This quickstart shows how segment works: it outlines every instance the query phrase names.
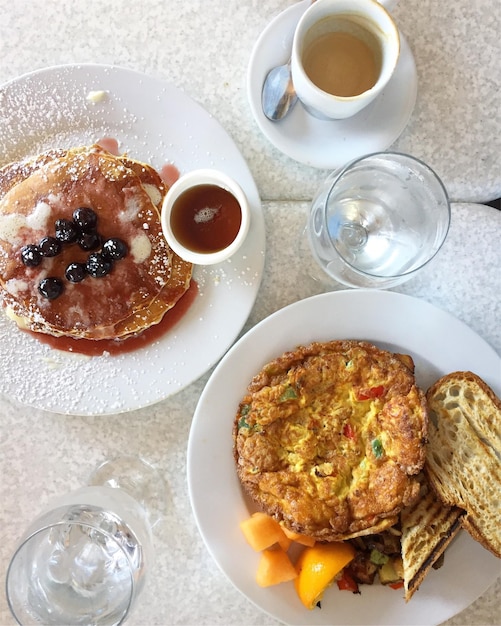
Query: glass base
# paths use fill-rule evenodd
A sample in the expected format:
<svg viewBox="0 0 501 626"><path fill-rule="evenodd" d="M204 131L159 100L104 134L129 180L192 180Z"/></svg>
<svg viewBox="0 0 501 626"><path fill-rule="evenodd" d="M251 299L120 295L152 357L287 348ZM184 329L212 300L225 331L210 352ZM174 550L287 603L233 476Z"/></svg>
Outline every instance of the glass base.
<svg viewBox="0 0 501 626"><path fill-rule="evenodd" d="M308 239L308 228L306 225L301 231L297 243L297 247L300 263L301 272L304 279L309 281L317 288L326 291L334 291L347 288L341 283L336 281L325 272L323 270L313 256Z"/></svg>
<svg viewBox="0 0 501 626"><path fill-rule="evenodd" d="M165 517L167 500L167 485L157 469L139 457L125 456L106 461L97 468L90 476L88 482L88 486L104 486L121 489L135 499L145 510L152 529Z"/></svg>

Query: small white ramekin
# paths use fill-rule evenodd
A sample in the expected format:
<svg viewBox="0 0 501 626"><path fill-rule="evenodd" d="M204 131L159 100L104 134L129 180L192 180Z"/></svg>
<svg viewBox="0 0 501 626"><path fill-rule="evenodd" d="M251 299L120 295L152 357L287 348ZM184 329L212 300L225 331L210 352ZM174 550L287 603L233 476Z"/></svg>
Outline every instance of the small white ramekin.
<svg viewBox="0 0 501 626"><path fill-rule="evenodd" d="M231 257L240 247L246 238L250 224L250 205L244 192L237 182L221 171L213 169L197 169L182 175L169 189L163 201L161 213L161 223L164 236L171 249L184 260L197 265L212 265L223 261ZM198 252L184 246L176 237L171 228L171 211L180 195L189 189L201 185L215 185L231 193L237 201L241 210L241 221L240 228L235 238L226 248L213 252Z"/></svg>

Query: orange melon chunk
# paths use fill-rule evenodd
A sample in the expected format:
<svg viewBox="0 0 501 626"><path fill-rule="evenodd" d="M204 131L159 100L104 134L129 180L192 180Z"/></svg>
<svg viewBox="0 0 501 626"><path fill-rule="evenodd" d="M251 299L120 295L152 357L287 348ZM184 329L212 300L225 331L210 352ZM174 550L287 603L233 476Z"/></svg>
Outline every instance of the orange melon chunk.
<svg viewBox="0 0 501 626"><path fill-rule="evenodd" d="M279 523L272 517L262 512L256 512L240 523L240 527L244 535L246 540L255 551L262 551L278 543L283 550L287 550L290 544L290 540L285 535Z"/></svg>
<svg viewBox="0 0 501 626"><path fill-rule="evenodd" d="M261 557L256 573L256 581L259 586L266 587L278 584L292 580L297 576L296 570L288 556L282 549L276 549L274 550L263 550Z"/></svg>
<svg viewBox="0 0 501 626"><path fill-rule="evenodd" d="M316 541L315 538L295 532L286 528L285 526L281 526L286 537L288 538L293 542L309 547L313 547Z"/></svg>

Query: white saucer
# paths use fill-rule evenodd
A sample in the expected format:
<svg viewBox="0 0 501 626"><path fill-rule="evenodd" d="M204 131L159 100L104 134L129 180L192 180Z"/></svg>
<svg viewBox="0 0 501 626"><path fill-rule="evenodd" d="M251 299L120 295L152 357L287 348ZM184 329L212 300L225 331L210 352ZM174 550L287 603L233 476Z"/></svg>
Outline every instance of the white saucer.
<svg viewBox="0 0 501 626"><path fill-rule="evenodd" d="M333 169L341 166L352 159L371 152L386 150L400 135L406 126L414 109L417 93L417 72L412 52L405 38L401 34L401 54L394 75L381 95L371 104L355 116L346 120L332 121L321 120L309 115L299 101L286 118L278 122L269 121L262 112L261 99L262 84L271 67L285 63L290 56L295 28L302 14L310 4L309 0L291 6L276 17L261 34L254 47L249 64L247 78L247 89L250 105L258 126L270 142L282 152L297 161L321 169Z"/></svg>

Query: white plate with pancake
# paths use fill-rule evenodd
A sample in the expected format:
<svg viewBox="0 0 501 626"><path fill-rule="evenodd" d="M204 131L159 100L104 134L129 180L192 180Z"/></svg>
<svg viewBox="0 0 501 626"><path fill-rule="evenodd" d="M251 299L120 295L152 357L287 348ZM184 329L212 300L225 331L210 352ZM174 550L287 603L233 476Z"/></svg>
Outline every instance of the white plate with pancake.
<svg viewBox="0 0 501 626"><path fill-rule="evenodd" d="M242 248L227 262L206 268L196 267L193 275L198 285L198 295L186 314L159 340L136 351L115 356L87 357L53 349L18 329L4 314L0 314L0 392L30 406L61 413L80 415L101 415L134 410L162 400L187 386L214 365L234 341L247 319L255 300L263 272L265 249L265 230L259 194L247 164L231 138L214 118L175 86L133 71L117 67L96 65L69 65L44 69L18 78L0 87L0 166L47 149L89 145L108 137L118 140L119 151L126 151L131 158L147 162L159 171L164 165L174 165L181 174L193 169L207 167L220 169L237 180L248 196L252 210L250 232Z"/></svg>
<svg viewBox="0 0 501 626"><path fill-rule="evenodd" d="M261 96L263 83L268 72L275 66L286 63L290 57L294 32L299 19L310 4L310 0L304 0L289 7L273 19L257 40L250 58L247 75L247 89L250 106L257 124L269 141L282 152L297 161L316 168L334 169L353 159L368 153L387 149L400 135L409 121L416 103L418 78L414 57L405 37L401 34L402 51L394 75L381 95L361 112L349 119L332 121L321 120L309 114L299 102L283 120L276 122L268 120L262 111Z"/></svg>
<svg viewBox="0 0 501 626"><path fill-rule="evenodd" d="M407 605L403 597L403 590L394 590L377 584L372 586L361 585L361 596L338 590L335 585L324 593L322 608L309 611L299 601L292 582L262 589L254 582L259 555L249 547L238 526L252 511L237 479L232 448L232 428L238 405L251 379L267 363L287 350L314 340L357 339L370 341L383 348L410 354L415 361L417 382L424 389L441 376L455 370L471 370L481 376L497 393L501 395L501 359L487 343L461 321L428 303L409 296L389 291L360 290L331 292L299 301L271 315L248 332L231 348L215 369L201 396L193 419L188 446L188 479L191 504L199 529L209 551L220 568L245 596L268 614L287 624L318 625L425 625L440 624L465 608L487 589L499 573L500 561L462 531L446 551L444 566L431 572Z"/></svg>

